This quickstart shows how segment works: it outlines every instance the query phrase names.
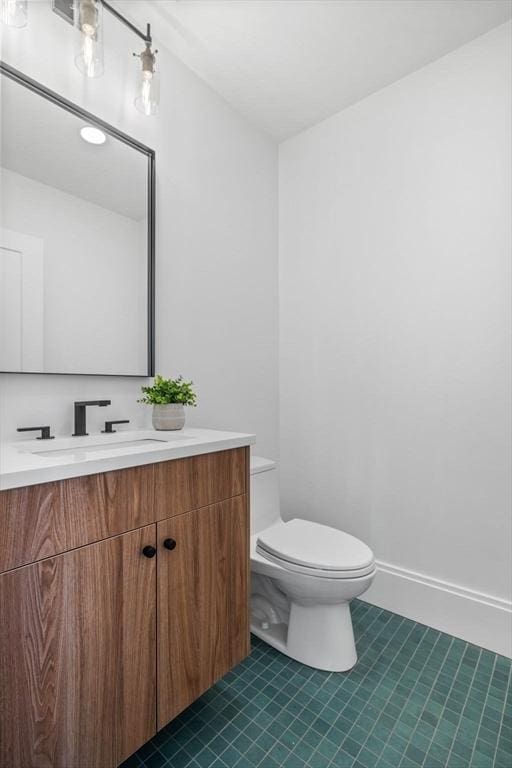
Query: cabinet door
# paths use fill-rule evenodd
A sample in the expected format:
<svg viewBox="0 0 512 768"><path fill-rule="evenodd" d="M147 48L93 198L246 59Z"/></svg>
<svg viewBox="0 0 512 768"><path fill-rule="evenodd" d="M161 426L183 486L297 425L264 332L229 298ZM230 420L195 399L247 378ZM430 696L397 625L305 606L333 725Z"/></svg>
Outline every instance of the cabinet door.
<svg viewBox="0 0 512 768"><path fill-rule="evenodd" d="M156 729L155 649L156 639L156 558L149 559L142 554L143 547L155 544L156 526L152 525L144 528L23 567L0 576L0 767L10 768L110 768L117 765L153 735Z"/></svg>
<svg viewBox="0 0 512 768"><path fill-rule="evenodd" d="M158 556L157 593L158 617L157 637L158 655L158 726L159 730L249 653L248 585L249 581L249 528L247 499L244 495L157 523ZM175 548L166 549L165 544L171 545L176 542Z"/></svg>

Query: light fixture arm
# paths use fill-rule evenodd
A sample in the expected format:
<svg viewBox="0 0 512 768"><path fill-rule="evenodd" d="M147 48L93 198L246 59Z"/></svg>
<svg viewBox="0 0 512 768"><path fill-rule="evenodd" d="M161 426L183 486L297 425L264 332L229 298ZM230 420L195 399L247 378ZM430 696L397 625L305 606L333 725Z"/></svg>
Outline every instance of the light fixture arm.
<svg viewBox="0 0 512 768"><path fill-rule="evenodd" d="M112 15L143 40L147 43L152 44L151 29L149 22L146 28L146 33L144 33L140 30L120 13L119 11L112 6L105 0L101 0L103 7Z"/></svg>

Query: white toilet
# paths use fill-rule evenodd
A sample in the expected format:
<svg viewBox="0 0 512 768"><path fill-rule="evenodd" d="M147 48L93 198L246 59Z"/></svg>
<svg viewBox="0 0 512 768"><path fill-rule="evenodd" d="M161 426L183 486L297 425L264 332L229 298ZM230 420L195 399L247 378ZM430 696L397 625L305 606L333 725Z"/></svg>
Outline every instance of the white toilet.
<svg viewBox="0 0 512 768"><path fill-rule="evenodd" d="M355 537L333 528L305 520L295 519L285 522L280 518L277 470L274 462L260 457L251 457L251 631L265 642L291 657L314 668L330 671L346 671L353 667L357 660L349 601L365 592L373 581L376 569L373 554L369 547Z"/></svg>

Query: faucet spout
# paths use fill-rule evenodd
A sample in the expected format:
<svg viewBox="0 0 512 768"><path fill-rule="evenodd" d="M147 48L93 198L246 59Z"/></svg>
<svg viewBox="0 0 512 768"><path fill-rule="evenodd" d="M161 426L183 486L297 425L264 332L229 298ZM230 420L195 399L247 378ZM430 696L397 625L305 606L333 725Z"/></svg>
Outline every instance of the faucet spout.
<svg viewBox="0 0 512 768"><path fill-rule="evenodd" d="M105 400L77 401L74 404L74 431L72 436L87 436L86 425L86 406L95 406L104 407L111 404L111 400Z"/></svg>

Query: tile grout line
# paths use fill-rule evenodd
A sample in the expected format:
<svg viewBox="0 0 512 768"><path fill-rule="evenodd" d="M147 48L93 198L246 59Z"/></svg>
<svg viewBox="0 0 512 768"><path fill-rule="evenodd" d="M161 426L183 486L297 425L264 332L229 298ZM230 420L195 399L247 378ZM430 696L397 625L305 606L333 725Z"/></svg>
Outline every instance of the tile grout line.
<svg viewBox="0 0 512 768"><path fill-rule="evenodd" d="M426 710L427 705L431 697L432 690L441 675L444 663L448 657L451 650L454 645L454 638L452 637L448 647L445 652L443 657L443 661L440 665L436 675L434 679L431 684L431 689L428 697L426 697L424 705L422 710L418 718L418 723L415 728L411 735L412 738L417 731L418 726L422 716ZM433 740L433 736L436 729L433 729L433 733L430 739L429 743L429 750ZM425 759L422 764L425 768L429 768L425 764L425 760L427 759L428 749L426 752Z"/></svg>
<svg viewBox="0 0 512 768"><path fill-rule="evenodd" d="M393 695L403 676L407 670L411 661L413 660L416 653L415 651L403 669L398 679L393 687L385 700L384 708L390 702ZM392 660L386 665L388 670L395 660L400 654L405 644L410 637L412 633L416 630L419 625L415 623L413 623L410 630L395 654ZM367 743L371 735L370 733L357 754L358 756ZM390 737L386 741L382 740L383 744L383 748L382 749L377 757L380 757ZM361 714L363 714L368 706L372 705L370 700ZM404 619L404 621L409 621L411 620ZM401 628L398 626L397 631Z"/></svg>
<svg viewBox="0 0 512 768"><path fill-rule="evenodd" d="M401 682L416 654L416 652L420 650L420 644L417 648L405 666L386 700L386 704L389 703L398 686ZM395 729L393 728L387 739L383 742L383 747L378 757L380 757L388 744ZM436 644L435 642L430 651L423 664L422 669L423 669L428 660ZM405 643L408 638L406 638L395 655L394 659L401 653ZM418 623L414 623L410 634L418 627ZM412 690L406 700L406 704L413 692ZM426 630L421 640L429 633ZM365 742L366 743L369 737L368 737Z"/></svg>
<svg viewBox="0 0 512 768"><path fill-rule="evenodd" d="M420 671L422 672L428 664L435 649L442 636L442 633L438 633L437 630L433 630L438 634L435 641L423 662L421 669L417 671L419 678ZM403 709L406 710L408 703L415 690L416 684L410 692L409 695L406 699ZM388 746L392 736L395 731L396 724L391 731L384 745L384 749ZM396 684L398 685L410 665L410 661ZM431 628L428 628L423 637L427 637ZM405 757L405 751L400 761L400 765ZM406 743L410 744L410 737ZM414 654L410 660L411 662L414 658Z"/></svg>
<svg viewBox="0 0 512 768"><path fill-rule="evenodd" d="M393 658L390 662L387 669L399 655L404 644L409 638L417 625L413 624L401 645L397 650ZM402 627L404 622L410 621L405 618L399 625L393 635L386 644L385 649L389 644ZM359 719L361 715L363 715L367 707L371 705L371 701L369 701L356 720L354 724L347 734L350 735L350 732ZM396 685L391 689L387 699L385 701L386 705L389 702L398 683L397 681ZM354 759L357 759L357 757L365 746L371 734L368 735ZM365 676L366 678L371 670L380 659L376 659L375 663ZM377 756L378 759L383 750Z"/></svg>
<svg viewBox="0 0 512 768"><path fill-rule="evenodd" d="M449 762L452 756L453 752L453 746L456 740L457 734L459 732L461 724L462 713L463 709L461 711L457 727L454 732L453 737L448 753L447 761ZM468 690L468 694L465 701L467 701L468 695L469 697L469 692L473 686L479 662L482 655L482 649L480 649L478 656L473 668L473 672L471 678L471 682ZM468 643L466 649L461 659L457 672L458 672L462 663L467 650L469 647ZM451 687L447 697L448 700L450 694L453 689L456 677L454 675L454 680ZM448 708L446 704L443 710L443 712Z"/></svg>
<svg viewBox="0 0 512 768"><path fill-rule="evenodd" d="M507 684L505 688L505 698L504 698L502 715L498 732L496 738L496 743L494 752L492 760L493 764L495 763L497 754L500 737L505 723L505 717L507 705L507 695L509 691L512 684L512 664L509 668L508 675ZM476 738L475 743L476 745Z"/></svg>
<svg viewBox="0 0 512 768"><path fill-rule="evenodd" d="M476 729L475 737L470 759L470 764L472 764L480 730L482 721L484 714L485 706L489 695L489 691L493 673L495 669L496 665L497 658L495 655L494 659L492 669L489 675L489 681L487 686L486 697L484 703L482 707L482 711L481 716ZM476 673L478 665L475 665L475 669L472 681L472 683L475 678ZM479 657L479 662L482 655L482 651Z"/></svg>
<svg viewBox="0 0 512 768"><path fill-rule="evenodd" d="M445 697L445 702L443 705L441 712L439 716L438 724L435 729L430 746L431 746L435 739L435 735L439 729L439 723L442 721L444 712L448 709L449 711L453 711L447 705L447 701L454 687L455 681L462 665L463 660L469 645L468 643L465 643L463 652L461 653L457 668L452 678L452 682L448 691ZM451 753L451 744L450 748L445 748L448 754L447 761L449 758ZM455 732L451 743L452 745L455 738ZM453 639L452 644L453 646Z"/></svg>

